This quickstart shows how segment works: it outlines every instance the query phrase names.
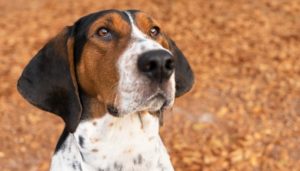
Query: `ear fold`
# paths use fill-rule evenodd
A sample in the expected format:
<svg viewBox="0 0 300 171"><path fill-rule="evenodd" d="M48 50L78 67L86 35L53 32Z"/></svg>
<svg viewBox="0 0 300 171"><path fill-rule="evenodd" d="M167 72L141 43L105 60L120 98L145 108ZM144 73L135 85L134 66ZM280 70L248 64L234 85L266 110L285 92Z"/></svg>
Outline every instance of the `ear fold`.
<svg viewBox="0 0 300 171"><path fill-rule="evenodd" d="M22 96L32 104L40 109L59 115L64 120L67 129L71 132L75 131L81 117L82 107L79 98L74 66L73 47L73 38L70 38L71 28L66 28L58 35L47 43L33 58L26 67L18 81L17 87Z"/></svg>
<svg viewBox="0 0 300 171"><path fill-rule="evenodd" d="M192 88L194 81L194 76L190 66L187 60L183 54L180 50L176 45L174 41L168 38L168 40L169 46L171 51L174 56L175 60L175 75L176 87L176 91L175 96L177 97L181 96L186 93Z"/></svg>

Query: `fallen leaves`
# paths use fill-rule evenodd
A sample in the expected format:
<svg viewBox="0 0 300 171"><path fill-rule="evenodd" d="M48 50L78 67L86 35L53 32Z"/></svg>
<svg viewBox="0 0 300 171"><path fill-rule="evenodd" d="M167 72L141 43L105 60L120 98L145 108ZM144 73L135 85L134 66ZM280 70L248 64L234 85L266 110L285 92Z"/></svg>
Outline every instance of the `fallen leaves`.
<svg viewBox="0 0 300 171"><path fill-rule="evenodd" d="M0 139L5 141L0 141L0 161L1 169L5 171L18 170L43 171L48 169L51 155L63 127L62 121L53 115L37 110L22 99L16 90L16 81L24 66L42 45L65 26L70 25L78 18L88 13L102 9L115 8L127 9L136 8L143 10L152 15L163 25L163 29L173 38L187 57L195 72L196 84L190 93L178 99L173 111L166 113L165 123L162 129L161 133L175 167L177 171L251 171L255 170L270 171L299 171L300 153L300 50L299 46L300 42L300 2L296 0L290 1L274 1L270 0L252 1L207 1L203 0L187 1L182 0L161 2L156 0L150 1L108 1L104 3L92 0L78 1L67 0L63 2L57 0L49 1L31 1L24 4L16 0L1 3L0 58Z"/></svg>

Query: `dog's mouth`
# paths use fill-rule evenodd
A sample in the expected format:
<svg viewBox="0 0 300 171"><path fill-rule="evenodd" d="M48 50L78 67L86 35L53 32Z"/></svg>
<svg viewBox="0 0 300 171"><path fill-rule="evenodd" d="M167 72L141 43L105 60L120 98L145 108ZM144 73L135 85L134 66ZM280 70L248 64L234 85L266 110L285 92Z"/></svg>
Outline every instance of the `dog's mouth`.
<svg viewBox="0 0 300 171"><path fill-rule="evenodd" d="M147 107L148 108L143 111L138 111L137 113L140 119L140 121L143 128L143 123L142 116L140 116L148 112L152 115L158 118L159 122L159 125L162 126L163 124L163 113L166 108L170 105L170 102L165 94L161 92L159 92L149 97L145 102L145 103Z"/></svg>
<svg viewBox="0 0 300 171"><path fill-rule="evenodd" d="M130 112L127 112L125 113L119 110L117 106L110 104L108 104L106 108L107 108L108 113L112 115L112 116L119 117L128 113L142 113L146 111L152 114L159 113L160 113L163 111L170 105L171 101L166 94L162 91L157 91L157 92L153 94L141 102L136 109Z"/></svg>
<svg viewBox="0 0 300 171"><path fill-rule="evenodd" d="M145 106L146 110L148 110L150 112L155 112L160 110L164 107L167 106L168 102L166 95L162 92L158 92L154 94L147 99L141 106Z"/></svg>
<svg viewBox="0 0 300 171"><path fill-rule="evenodd" d="M130 113L136 113L139 117L141 124L142 128L143 127L143 123L142 116L143 115L148 113L158 118L159 124L161 127L163 124L163 114L164 110L170 106L171 106L172 100L162 91L157 91L157 92L153 94L141 103L137 109L136 109L132 112L127 112ZM107 110L110 115L117 117L121 117L125 114L120 111L116 106L112 105L107 105Z"/></svg>

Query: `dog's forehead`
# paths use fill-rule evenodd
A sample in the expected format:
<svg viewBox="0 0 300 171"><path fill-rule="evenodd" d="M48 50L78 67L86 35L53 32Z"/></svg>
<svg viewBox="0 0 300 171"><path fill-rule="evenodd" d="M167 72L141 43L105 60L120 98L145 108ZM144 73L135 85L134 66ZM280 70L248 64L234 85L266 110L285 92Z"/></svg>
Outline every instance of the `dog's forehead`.
<svg viewBox="0 0 300 171"><path fill-rule="evenodd" d="M97 28L97 22L105 21L109 22L112 21L117 18L119 22L111 23L117 27L119 25L115 23L120 23L128 25L130 29L131 28L133 24L134 25L138 26L141 31L146 31L147 27L153 22L152 18L145 13L141 11L137 10L129 10L123 11L112 9L113 10L109 10L101 11L87 15L83 17L76 21L72 28L72 34L74 37L74 56L76 64L80 61L80 57L82 53L83 49L85 45L88 40L88 34L91 30L92 26L96 26Z"/></svg>
<svg viewBox="0 0 300 171"><path fill-rule="evenodd" d="M153 20L150 16L143 12L138 10L128 10L124 11L114 10L104 10L106 11L101 11L94 13L88 15L81 18L75 23L76 29L76 33L80 35L80 33L85 33L89 30L90 26L98 20L102 20L104 18L108 19L111 17L115 16L119 16L120 17L122 21L126 22L131 25L132 24L136 24L139 22L146 22L144 21L151 23L153 22Z"/></svg>
<svg viewBox="0 0 300 171"><path fill-rule="evenodd" d="M124 11L128 16L131 24L132 24L138 27L139 29L140 30L145 33L148 32L151 27L160 25L155 19L146 13L141 11L135 10Z"/></svg>
<svg viewBox="0 0 300 171"><path fill-rule="evenodd" d="M113 15L117 15L121 17L123 21L130 23L128 22L130 22L129 18L126 14L125 12L117 10L104 10L106 11L101 11L87 15L83 17L82 17L78 20L77 20L75 24L74 24L76 28L75 27L75 32L77 35L81 35L87 33L89 29L92 24L98 20L100 20L104 18L104 17L108 17Z"/></svg>

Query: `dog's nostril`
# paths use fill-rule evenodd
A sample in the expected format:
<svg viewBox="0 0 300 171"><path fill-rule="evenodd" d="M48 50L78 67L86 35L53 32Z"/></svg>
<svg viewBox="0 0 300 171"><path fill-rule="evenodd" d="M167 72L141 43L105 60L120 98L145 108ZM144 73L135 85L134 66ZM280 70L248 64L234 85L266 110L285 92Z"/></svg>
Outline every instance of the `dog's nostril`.
<svg viewBox="0 0 300 171"><path fill-rule="evenodd" d="M174 63L175 62L171 59L168 59L165 64L165 68L168 70L173 70L175 66Z"/></svg>
<svg viewBox="0 0 300 171"><path fill-rule="evenodd" d="M157 67L157 62L155 61L150 61L145 67L145 71L151 71L156 69Z"/></svg>

